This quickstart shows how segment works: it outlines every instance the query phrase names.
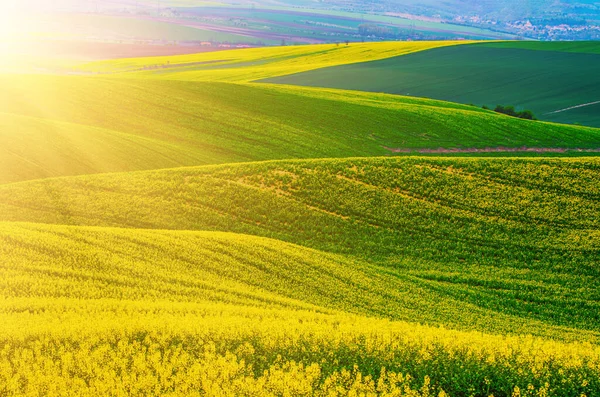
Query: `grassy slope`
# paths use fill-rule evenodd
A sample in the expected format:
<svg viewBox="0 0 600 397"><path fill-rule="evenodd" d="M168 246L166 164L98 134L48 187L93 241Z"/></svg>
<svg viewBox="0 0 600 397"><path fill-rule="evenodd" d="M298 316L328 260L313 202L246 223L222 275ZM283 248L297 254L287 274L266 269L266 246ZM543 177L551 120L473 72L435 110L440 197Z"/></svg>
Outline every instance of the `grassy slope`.
<svg viewBox="0 0 600 397"><path fill-rule="evenodd" d="M1 224L2 255L6 260L3 266L2 295L17 299L44 300L64 296L70 299L142 301L155 300L185 303L211 302L258 307L287 308L298 310L318 310L331 313L336 310L388 317L400 317L398 307L405 306L404 302L402 281L378 272L373 268L359 262L269 239L235 234L207 232L182 232L51 226L28 224ZM86 279L85 283L74 283L75 279ZM384 304L383 296L391 300ZM359 299L359 291L365 294Z"/></svg>
<svg viewBox="0 0 600 397"><path fill-rule="evenodd" d="M63 76L1 75L0 80L6 95L0 96L0 124L4 133L0 133L0 146L8 155L2 157L1 183L44 177L113 171L125 171L245 161L294 158L368 156L392 154L387 148L417 148L511 146L593 148L600 146L600 131L588 128L528 122L457 104L380 94L252 84Z"/></svg>
<svg viewBox="0 0 600 397"><path fill-rule="evenodd" d="M429 159L427 158L278 162L89 177L66 178L6 185L0 189L0 220L45 223L143 228L233 231L275 238L373 263L396 277L407 278L431 295L468 302L482 310L518 317L519 321L497 322L493 325L485 324L475 318L461 318L459 327L520 332L524 320L539 322L537 326L525 325L527 332L568 336L570 331L559 332L555 327L562 326L598 332L598 271L594 265L598 252L598 181L595 175L600 164L594 159L553 160ZM448 316L437 313L432 318L443 318L442 324L453 323ZM411 317L430 322L431 318L423 315Z"/></svg>
<svg viewBox="0 0 600 397"><path fill-rule="evenodd" d="M182 164L195 164L199 155L191 149L157 139L129 134L96 127L33 117L2 113L0 117L0 171L0 183L4 183L30 179L36 179L61 175L72 175L133 170L176 167Z"/></svg>
<svg viewBox="0 0 600 397"><path fill-rule="evenodd" d="M493 107L498 104L511 105L532 110L539 118L557 122L566 121L575 121L585 125L600 126L600 118L593 107L580 109L575 120L568 112L546 115L550 112L600 100L597 94L600 84L597 70L600 64L600 45L593 43L555 45L543 43L531 44L493 43L442 48L401 57L372 62L328 68L292 75L267 79L266 82L370 91L434 98L463 103L473 103Z"/></svg>
<svg viewBox="0 0 600 397"><path fill-rule="evenodd" d="M42 305L44 300L52 301L60 297L85 300L166 301L188 304L207 302L263 308L299 310L315 310L327 314L350 313L394 320L407 320L464 329L483 329L500 334L504 328L498 326L523 321L516 316L498 314L471 304L459 305L453 297L428 289L412 277L389 272L361 261L297 246L279 241L245 235L214 232L162 231L52 226L33 224L10 224L4 223L0 235L3 256L7 259L3 267L2 296ZM522 325L515 327L514 332L526 333L526 329L539 329L538 334L567 335L574 330L549 326L537 321L525 321L526 328ZM593 340L598 336L590 331L585 335ZM76 279L87 280L77 285Z"/></svg>

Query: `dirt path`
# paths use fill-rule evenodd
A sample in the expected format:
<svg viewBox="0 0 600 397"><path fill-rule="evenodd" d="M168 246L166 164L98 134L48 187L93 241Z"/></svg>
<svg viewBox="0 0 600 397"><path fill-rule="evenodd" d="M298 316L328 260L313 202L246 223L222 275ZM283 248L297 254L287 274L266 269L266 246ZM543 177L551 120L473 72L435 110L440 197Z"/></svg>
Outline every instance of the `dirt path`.
<svg viewBox="0 0 600 397"><path fill-rule="evenodd" d="M388 150L394 153L419 153L423 154L438 153L442 154L447 153L515 153L519 152L542 153L555 153L578 152L594 153L596 152L600 153L600 148L594 149L568 148L533 148L524 146L520 147L501 147L471 148L450 148L452 149L440 148L434 149L424 148L420 149L394 148L384 147Z"/></svg>

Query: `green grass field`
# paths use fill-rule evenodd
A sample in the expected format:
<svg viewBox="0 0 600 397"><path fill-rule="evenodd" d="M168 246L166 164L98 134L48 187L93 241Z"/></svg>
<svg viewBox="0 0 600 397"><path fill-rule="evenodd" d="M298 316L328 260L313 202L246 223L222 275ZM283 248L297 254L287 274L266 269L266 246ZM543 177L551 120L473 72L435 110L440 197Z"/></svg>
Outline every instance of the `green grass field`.
<svg viewBox="0 0 600 397"><path fill-rule="evenodd" d="M436 43L386 43L343 46L285 47L171 57L116 60L83 65L79 71L103 71L103 75L0 74L0 257L0 396L283 396L532 397L595 396L600 390L600 281L597 264L600 253L600 157L582 149L600 149L600 129L517 119L457 103L380 93L257 83L253 80L327 67L391 58L436 47ZM440 149L464 149L453 156L418 156L419 151ZM470 149L500 148L509 153L471 153ZM169 68L148 68L168 61Z"/></svg>
<svg viewBox="0 0 600 397"><path fill-rule="evenodd" d="M532 110L538 118L549 121L577 123L596 127L600 126L600 115L593 106L586 106L574 111L555 112L572 107L599 101L600 77L597 71L600 66L600 45L591 42L577 43L514 43L510 42L449 47L379 61L335 67L263 80L271 83L275 83L381 92L439 99L461 103L472 103L493 108L499 104Z"/></svg>

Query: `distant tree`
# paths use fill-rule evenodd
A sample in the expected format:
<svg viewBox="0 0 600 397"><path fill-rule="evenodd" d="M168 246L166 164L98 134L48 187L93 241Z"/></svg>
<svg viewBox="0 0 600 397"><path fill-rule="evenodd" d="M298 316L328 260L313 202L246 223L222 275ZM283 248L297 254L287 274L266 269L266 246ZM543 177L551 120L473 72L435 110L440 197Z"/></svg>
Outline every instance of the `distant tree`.
<svg viewBox="0 0 600 397"><path fill-rule="evenodd" d="M515 110L514 106L506 106L504 109L506 114L510 116L515 117L517 116L517 114Z"/></svg>
<svg viewBox="0 0 600 397"><path fill-rule="evenodd" d="M514 106L509 106L497 105L494 111L498 113L505 114L512 117L517 117L517 118L533 120L537 120L534 115L532 111L528 110L525 110L518 112L515 110Z"/></svg>
<svg viewBox="0 0 600 397"><path fill-rule="evenodd" d="M494 110L495 112L505 114L516 118L517 114L514 107L513 106L509 106L497 105L495 109Z"/></svg>
<svg viewBox="0 0 600 397"><path fill-rule="evenodd" d="M345 43L347 47L349 44L349 40L346 40Z"/></svg>
<svg viewBox="0 0 600 397"><path fill-rule="evenodd" d="M358 32L360 36L367 37L380 37L395 38L395 32L391 29L389 27L372 24L367 23L363 23L358 26Z"/></svg>
<svg viewBox="0 0 600 397"><path fill-rule="evenodd" d="M525 110L518 113L518 117L524 119L533 120L537 119L534 116L533 112L529 110Z"/></svg>
<svg viewBox="0 0 600 397"><path fill-rule="evenodd" d="M286 42L285 39L282 39L281 42L281 46L286 46Z"/></svg>

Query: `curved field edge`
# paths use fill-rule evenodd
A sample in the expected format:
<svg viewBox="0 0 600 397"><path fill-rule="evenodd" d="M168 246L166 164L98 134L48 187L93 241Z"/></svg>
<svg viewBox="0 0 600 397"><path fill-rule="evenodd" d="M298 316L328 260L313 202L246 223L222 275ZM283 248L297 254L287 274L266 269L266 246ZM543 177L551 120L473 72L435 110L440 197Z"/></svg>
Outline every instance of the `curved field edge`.
<svg viewBox="0 0 600 397"><path fill-rule="evenodd" d="M595 344L558 342L527 336L497 336L479 332L463 332L353 315L311 304L323 293L329 305L344 298L348 304L381 307L391 302L392 285L382 285L385 274L369 280L373 268L336 256L272 240L226 233L136 230L1 223L0 227L1 251L3 255L0 301L0 387L4 395L21 395L45 389L49 394L107 395L136 393L141 394L205 395L218 392L230 395L278 395L282 393L324 395L356 392L420 396L459 396L467 389L480 394L510 395L517 389L531 396L591 393L599 387L600 350ZM370 290L380 299L380 303L369 302ZM348 291L363 295L362 300L345 295ZM385 288L388 295L382 295L378 288ZM284 297L294 294L304 300ZM423 296L414 290L416 300Z"/></svg>
<svg viewBox="0 0 600 397"><path fill-rule="evenodd" d="M258 84L241 84L125 79L113 79L72 76L17 76L1 75L0 80L7 95L0 97L0 128L0 149L5 155L1 156L0 183L73 174L136 170L275 159L371 156L392 155L394 151L464 148L509 147L576 149L599 149L600 129L525 121L467 106L438 101L381 94Z"/></svg>
<svg viewBox="0 0 600 397"><path fill-rule="evenodd" d="M371 158L367 159L304 160L216 166L56 179L0 186L0 220L62 224L157 229L229 231L273 238L367 262L393 277L409 281L435 299L466 302L485 312L507 315L490 323L478 319L479 314L453 321L452 312L424 311L415 316L426 321L437 318L461 327L532 333L572 338L571 329L598 332L598 270L595 266L600 236L598 229L599 159L527 159ZM536 326L522 325L536 321Z"/></svg>

